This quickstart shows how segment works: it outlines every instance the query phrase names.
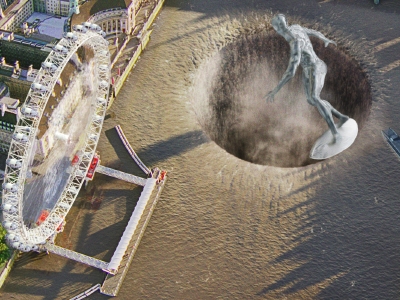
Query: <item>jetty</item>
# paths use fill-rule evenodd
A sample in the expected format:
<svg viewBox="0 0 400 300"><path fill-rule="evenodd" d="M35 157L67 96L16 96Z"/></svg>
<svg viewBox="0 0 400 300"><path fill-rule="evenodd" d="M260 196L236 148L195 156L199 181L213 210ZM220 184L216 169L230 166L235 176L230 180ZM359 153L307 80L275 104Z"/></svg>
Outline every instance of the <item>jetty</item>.
<svg viewBox="0 0 400 300"><path fill-rule="evenodd" d="M120 126L118 124L115 128L123 144L134 160L148 177L144 178L102 166L98 164L93 172L99 173L129 182L144 187L133 212L117 246L110 261L106 262L56 245L52 242L48 242L43 246L44 250L100 269L107 273L105 280L101 286L96 286L91 289L80 294L72 299L83 299L88 293L92 293L99 289L101 293L110 296L116 296L121 286L138 247L157 203L166 181L166 171L155 168L151 170L141 161L129 143Z"/></svg>

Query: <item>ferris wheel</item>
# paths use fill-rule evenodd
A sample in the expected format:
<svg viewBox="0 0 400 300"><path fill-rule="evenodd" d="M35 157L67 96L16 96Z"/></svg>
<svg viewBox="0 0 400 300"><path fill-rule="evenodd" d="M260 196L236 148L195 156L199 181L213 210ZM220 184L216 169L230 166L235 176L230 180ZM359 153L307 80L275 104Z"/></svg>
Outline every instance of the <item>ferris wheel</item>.
<svg viewBox="0 0 400 300"><path fill-rule="evenodd" d="M40 69L29 91L25 102L21 108L21 113L13 134L6 164L2 196L3 226L7 231L7 241L11 247L27 252L33 250L37 250L60 229L70 209L73 204L93 162L108 103L110 80L110 54L108 48L108 43L103 37L103 32L98 25L87 23L74 26L72 32L65 33L63 38L54 47ZM57 107L52 106L54 116L50 116L46 111L49 106L49 98L54 100L56 83L60 84L61 74L69 62L74 61L79 65L79 54L83 50L90 53L89 58L93 61L91 75L83 74L93 84L90 96L85 102L84 122L78 125L78 131L77 142L71 146L68 135L57 131L51 137L60 143L60 149L73 148L75 155L72 162L68 162L68 172L63 170L63 180L58 183L60 192L51 194L55 199L47 209L45 218L40 222L28 222L25 217L28 203L46 203L48 196L40 189L57 190L42 179L46 174L36 174L32 180L32 170L38 146L38 133L43 134L42 124L57 121L66 124L72 120L71 115L79 113L82 98L75 101L73 96L66 100L58 100L58 107L62 107L69 115L56 115ZM45 154L41 162L44 167L51 167ZM60 160L69 160L66 155L62 154ZM52 178L60 175L56 173L46 177ZM68 128L73 125L68 124L58 128ZM70 103L74 103L73 109L69 109ZM35 195L34 188L40 192ZM42 180L40 185L34 182ZM38 194L46 199L39 199ZM65 162L61 167L66 167Z"/></svg>

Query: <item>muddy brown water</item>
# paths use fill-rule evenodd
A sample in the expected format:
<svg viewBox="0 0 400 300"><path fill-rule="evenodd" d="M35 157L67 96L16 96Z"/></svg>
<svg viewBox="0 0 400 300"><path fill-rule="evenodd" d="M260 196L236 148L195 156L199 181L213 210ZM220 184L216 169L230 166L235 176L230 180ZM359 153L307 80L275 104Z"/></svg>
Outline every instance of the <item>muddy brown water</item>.
<svg viewBox="0 0 400 300"><path fill-rule="evenodd" d="M381 1L381 7L367 1L292 1L231 0L227 1L198 0L194 1L168 1L156 22L150 43L111 109L115 117L106 119L99 147L103 165L140 175L140 171L133 163L121 144L113 127L119 123L131 144L148 166L157 166L167 169L169 178L117 299L395 299L399 297L400 255L400 208L398 172L400 162L383 140L380 130L392 126L398 132L400 68L378 72L397 60L400 47L398 43L377 52L374 47L398 38L400 5L395 1ZM373 83L373 99L371 111L354 145L338 157L300 168L283 168L253 164L239 159L229 154L210 139L199 124L192 95L198 91L192 89L198 68L217 50L252 28L271 12L284 12L295 20L327 29L338 42L338 47L361 47L355 55ZM58 238L57 244L109 261L140 193L140 188L97 174L95 180L81 193L69 215L66 229ZM3 299L62 299L69 298L102 281L104 276L103 272L51 255L24 254L16 263L1 292ZM89 299L106 299L104 295L96 294Z"/></svg>

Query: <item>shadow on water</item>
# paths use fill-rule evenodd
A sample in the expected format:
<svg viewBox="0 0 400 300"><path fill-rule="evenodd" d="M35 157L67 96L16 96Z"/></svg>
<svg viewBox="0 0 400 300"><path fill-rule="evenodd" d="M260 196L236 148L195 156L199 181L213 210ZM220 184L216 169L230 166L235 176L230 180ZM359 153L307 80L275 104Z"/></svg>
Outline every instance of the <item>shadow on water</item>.
<svg viewBox="0 0 400 300"><path fill-rule="evenodd" d="M16 261L16 264L12 271L12 281L8 280L7 285L1 290L7 294L11 293L21 296L15 299L25 299L24 294L30 297L41 296L40 299L50 300L55 299L67 299L77 294L76 288L76 284L91 287L95 282L95 280L100 281L104 276L100 270L96 270L92 268L88 269L86 273L75 273L74 270L78 263L71 261L67 261L64 267L59 271L49 270L33 269L29 268L29 273L26 269L19 267L19 260L26 260L24 253L21 258ZM46 255L41 262L47 264L58 265L60 259L55 255ZM30 257L26 263L27 265L33 263Z"/></svg>
<svg viewBox="0 0 400 300"><path fill-rule="evenodd" d="M266 286L255 295L264 296L278 291L287 295L323 284L325 288L320 291L317 299L396 299L398 295L398 279L400 275L400 231L400 203L395 190L400 187L396 175L396 166L389 170L384 163L378 165L375 163L383 158L390 159L394 158L389 149L381 150L377 153L370 154L369 158L360 158L354 164L355 168L348 168L346 172L334 169L323 184L316 185L316 194L300 204L280 214L287 215L301 206L310 208L302 216L305 226L298 228L290 243L297 245L277 258L271 265L280 267L293 262L301 265L291 270L279 280Z"/></svg>
<svg viewBox="0 0 400 300"><path fill-rule="evenodd" d="M7 286L6 292L9 293L33 295L41 296L46 295L43 299L66 299L71 298L68 296L74 295L74 291L70 291L67 293L59 294L58 297L53 294L49 294L49 289L53 289L55 283L57 282L56 279L60 280L60 272L47 271L37 270L34 272L21 272L19 270L14 272L16 278L20 278L23 279L23 283L18 282L13 282L13 284ZM89 272L85 274L74 274L74 282L91 283L92 279ZM66 270L72 268L65 268L62 272ZM73 267L72 263L69 267ZM20 298L23 299L28 299L26 298Z"/></svg>
<svg viewBox="0 0 400 300"><path fill-rule="evenodd" d="M135 149L134 145L131 145L134 149L139 157L147 166L151 167L172 157L177 156L201 145L209 141L208 137L200 130L195 130L179 135L170 137L168 140L161 141L149 146L139 149ZM121 151L121 149L125 149L114 128L106 131L106 135L110 143L116 152L119 159L124 162L123 168L132 168L134 164L138 170L138 168L134 162L130 157L127 151ZM131 163L125 163L129 161Z"/></svg>
<svg viewBox="0 0 400 300"><path fill-rule="evenodd" d="M158 142L154 144L144 148L139 149L137 153L139 157L143 157L149 165L154 165L159 162L166 160L172 157L180 155L205 143L209 142L208 138L203 131L198 130L194 130L180 135L170 137L168 140ZM166 148L169 151L165 151Z"/></svg>
<svg viewBox="0 0 400 300"><path fill-rule="evenodd" d="M121 171L133 174L143 174L141 169L137 165L130 156L126 150L115 129L116 128L111 129L107 130L106 129L105 134L110 144L113 148L115 152L119 159L107 165L107 167L114 168ZM134 145L131 145L134 150Z"/></svg>
<svg viewBox="0 0 400 300"><path fill-rule="evenodd" d="M35 252L31 252L25 253L22 252L16 260L13 266L17 268L23 266L37 260L43 259L47 254L44 252L39 253Z"/></svg>

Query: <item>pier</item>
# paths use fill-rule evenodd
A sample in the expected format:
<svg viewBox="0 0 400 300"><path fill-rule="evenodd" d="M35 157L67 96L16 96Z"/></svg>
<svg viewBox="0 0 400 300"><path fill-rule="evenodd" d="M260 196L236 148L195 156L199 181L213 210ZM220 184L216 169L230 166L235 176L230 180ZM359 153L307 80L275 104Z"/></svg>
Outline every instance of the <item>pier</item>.
<svg viewBox="0 0 400 300"><path fill-rule="evenodd" d="M52 242L46 243L43 247L44 250L103 270L108 273L100 289L101 293L111 296L116 296L120 288L144 233L165 183L166 179L166 171L162 171L157 168L151 171L147 167L140 159L132 148L119 125L115 127L119 136L125 147L138 166L147 174L152 176L148 178L144 178L109 168L98 164L94 171L109 176L129 182L144 187L135 208L110 261L106 262L56 245ZM76 299L84 299L86 292L78 296L84 298L73 298Z"/></svg>
<svg viewBox="0 0 400 300"><path fill-rule="evenodd" d="M148 181L149 187L152 186L150 193L145 193L145 188L142 194L127 226L115 253L110 262L109 267L110 271L114 266L118 266L118 271L115 271L115 276L111 273L107 275L101 287L100 292L103 294L110 296L116 296L129 269L129 268L142 237L165 184L166 178L157 183L158 179L161 175L161 171L157 171Z"/></svg>

